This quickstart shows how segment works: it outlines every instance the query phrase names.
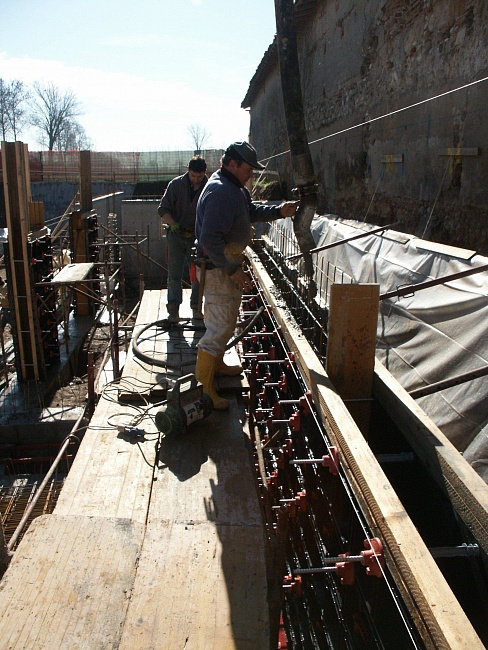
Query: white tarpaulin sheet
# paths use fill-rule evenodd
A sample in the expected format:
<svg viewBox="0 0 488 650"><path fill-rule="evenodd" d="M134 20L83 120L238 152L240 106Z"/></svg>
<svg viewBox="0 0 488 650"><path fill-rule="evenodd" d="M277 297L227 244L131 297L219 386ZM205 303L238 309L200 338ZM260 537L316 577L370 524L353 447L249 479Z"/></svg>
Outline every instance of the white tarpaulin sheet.
<svg viewBox="0 0 488 650"><path fill-rule="evenodd" d="M488 365L488 272L483 272L399 297L381 301L377 335L377 356L407 391L429 385ZM472 252L431 243L400 233L389 230L382 234L370 235L317 254L346 273L343 282L379 283L381 293L458 273L467 269L488 264L488 259ZM488 375L419 399L418 403L482 477L488 483ZM312 231L317 247L350 237L375 227L355 222L316 217L312 225Z"/></svg>

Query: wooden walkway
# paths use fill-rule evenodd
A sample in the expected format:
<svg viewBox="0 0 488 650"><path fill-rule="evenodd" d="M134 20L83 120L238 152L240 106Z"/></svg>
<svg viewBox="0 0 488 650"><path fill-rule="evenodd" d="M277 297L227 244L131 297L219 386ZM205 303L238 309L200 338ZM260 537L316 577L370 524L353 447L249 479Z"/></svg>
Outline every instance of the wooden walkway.
<svg viewBox="0 0 488 650"><path fill-rule="evenodd" d="M232 404L228 413L212 413L205 421L195 424L185 435L173 440L160 437L152 420L156 409L148 410L139 424L145 431L144 439L136 441L117 431L115 423L129 423L136 409L119 404L110 388L102 395L53 514L35 520L21 542L0 586L0 645L2 649L115 649L128 650L207 649L268 650L269 634L264 534L254 483L250 445L243 423L243 414L235 395L229 395ZM164 369L141 362L129 353L124 369L124 392L132 381L149 390L164 377ZM164 295L158 291L145 292L137 322L138 326L164 318ZM141 348L162 357L170 350L148 331ZM175 344L185 362L196 355L194 332L188 344ZM194 370L190 363L186 372Z"/></svg>

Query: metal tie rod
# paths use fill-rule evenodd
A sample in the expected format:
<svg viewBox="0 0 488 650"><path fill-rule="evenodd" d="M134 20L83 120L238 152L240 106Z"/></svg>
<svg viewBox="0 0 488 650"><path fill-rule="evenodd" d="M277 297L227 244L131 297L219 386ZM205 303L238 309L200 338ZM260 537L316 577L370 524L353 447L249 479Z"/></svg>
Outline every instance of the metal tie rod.
<svg viewBox="0 0 488 650"><path fill-rule="evenodd" d="M414 399L418 399L425 396L474 380L488 375L488 365L487 365L475 370L464 373L448 379L433 383L423 387L409 391L409 395Z"/></svg>
<svg viewBox="0 0 488 650"><path fill-rule="evenodd" d="M391 228L399 223L399 221L394 222L394 223L368 231L364 231L359 234L350 237L331 243L312 249L309 252L310 254L315 253L348 243L348 242L381 232ZM291 256L287 256L286 260L292 260L297 259L303 256L303 253L299 253Z"/></svg>
<svg viewBox="0 0 488 650"><path fill-rule="evenodd" d="M399 297L417 292L417 291L432 287L475 274L488 270L488 264L476 267L475 267L453 274L448 275L440 278L402 287L398 289L381 294L378 299L382 300L389 299L393 297Z"/></svg>
<svg viewBox="0 0 488 650"><path fill-rule="evenodd" d="M449 547L436 547L428 549L433 557L438 558L469 557L477 557L481 554L478 544L463 544L459 546ZM342 562L355 562L359 563L364 561L364 555L344 555L340 556L324 558L323 563L326 565L331 565ZM328 567L313 567L304 569L294 569L293 574L301 575L319 573L324 573L330 570Z"/></svg>

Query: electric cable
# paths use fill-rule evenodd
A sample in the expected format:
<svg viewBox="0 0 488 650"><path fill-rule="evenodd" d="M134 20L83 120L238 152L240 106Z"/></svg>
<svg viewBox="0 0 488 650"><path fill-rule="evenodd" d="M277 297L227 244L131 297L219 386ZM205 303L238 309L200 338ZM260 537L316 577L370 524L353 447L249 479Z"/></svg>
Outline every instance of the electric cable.
<svg viewBox="0 0 488 650"><path fill-rule="evenodd" d="M488 76L487 76L480 79L463 85L450 90L409 105L370 119L327 135L312 141L308 142L309 146L345 133L367 125L377 121L408 110L438 99L483 82L488 81ZM260 159L261 163L290 153L290 149L280 153Z"/></svg>

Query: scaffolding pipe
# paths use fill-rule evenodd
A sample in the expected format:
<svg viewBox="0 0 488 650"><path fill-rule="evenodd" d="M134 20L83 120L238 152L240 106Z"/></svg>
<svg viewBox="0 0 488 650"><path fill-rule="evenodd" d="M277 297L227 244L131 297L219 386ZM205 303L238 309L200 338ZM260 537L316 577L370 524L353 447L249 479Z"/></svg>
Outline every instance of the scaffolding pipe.
<svg viewBox="0 0 488 650"><path fill-rule="evenodd" d="M54 461L44 479L35 493L29 505L24 512L23 516L7 545L7 550L12 551L27 522L43 491L64 455L72 439L79 440L74 434L77 431L86 411L86 404L83 410L68 436L65 439Z"/></svg>

